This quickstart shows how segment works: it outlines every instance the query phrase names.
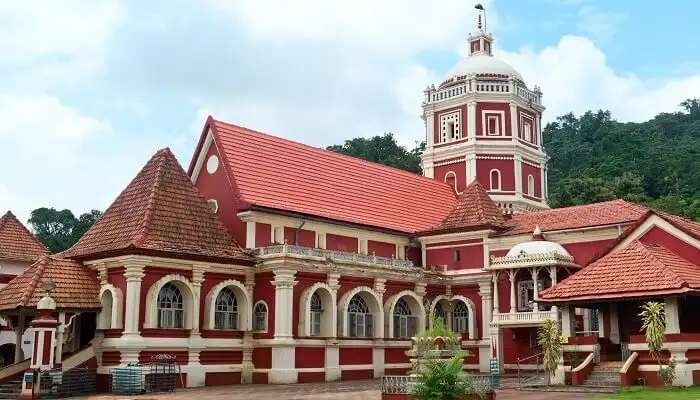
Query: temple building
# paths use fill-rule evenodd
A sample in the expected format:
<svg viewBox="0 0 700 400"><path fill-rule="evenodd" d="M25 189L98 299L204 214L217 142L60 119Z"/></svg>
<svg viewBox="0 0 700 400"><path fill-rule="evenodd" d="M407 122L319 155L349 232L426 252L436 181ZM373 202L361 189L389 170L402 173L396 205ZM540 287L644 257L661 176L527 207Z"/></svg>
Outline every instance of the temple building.
<svg viewBox="0 0 700 400"><path fill-rule="evenodd" d="M470 53L437 85L426 88L423 106L427 146L422 158L423 176L339 154L208 117L186 171L168 149L158 150L85 235L69 250L51 255L9 214L0 221L0 276L7 285L0 290L0 316L6 320L13 345L37 314L37 304L48 295L56 319L55 340L29 341L24 354L46 354L52 365L65 369L94 364L105 388L110 368L146 360L161 352L175 356L188 386L252 383L286 383L365 379L408 372L411 337L429 327L435 315L462 336L462 347L470 352L463 368L488 373L493 359L502 371L536 367L536 328L549 318L560 322L565 343L558 379L581 383L602 362L614 363L627 383L642 378L654 385L658 364L652 359L640 333L639 304L651 298L666 304L666 357L676 360L679 385L700 384L700 307L700 224L622 200L555 209L547 205L547 156L542 144L542 92L536 87L530 88L514 68L492 56L493 38L480 23L466 42ZM18 350L13 372L31 367ZM0 381L10 375L0 369Z"/></svg>

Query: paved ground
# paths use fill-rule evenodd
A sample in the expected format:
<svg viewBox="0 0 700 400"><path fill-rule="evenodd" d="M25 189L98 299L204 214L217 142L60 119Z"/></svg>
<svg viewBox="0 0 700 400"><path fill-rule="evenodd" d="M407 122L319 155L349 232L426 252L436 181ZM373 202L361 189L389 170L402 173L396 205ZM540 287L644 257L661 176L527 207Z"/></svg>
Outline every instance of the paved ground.
<svg viewBox="0 0 700 400"><path fill-rule="evenodd" d="M195 389L179 390L175 393L153 394L134 396L104 395L95 395L86 398L95 400L123 400L127 399L144 400L156 399L183 400L225 399L246 400L380 400L381 396L378 387L378 381L349 381L317 384L273 385L252 385L211 387ZM497 400L590 400L600 398L594 395L581 393L536 392L522 392L514 390L498 390Z"/></svg>

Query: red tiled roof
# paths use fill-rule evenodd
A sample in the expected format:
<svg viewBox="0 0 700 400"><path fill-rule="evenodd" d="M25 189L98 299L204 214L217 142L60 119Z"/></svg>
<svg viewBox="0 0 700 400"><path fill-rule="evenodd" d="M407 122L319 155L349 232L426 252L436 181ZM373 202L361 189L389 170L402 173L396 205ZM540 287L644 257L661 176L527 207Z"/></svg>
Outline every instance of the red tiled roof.
<svg viewBox="0 0 700 400"><path fill-rule="evenodd" d="M63 253L67 256L84 259L116 254L143 253L188 258L227 259L250 260L230 235L193 184L170 150L166 148L157 152L109 207L104 214L72 248Z"/></svg>
<svg viewBox="0 0 700 400"><path fill-rule="evenodd" d="M696 265L661 246L632 241L629 246L612 252L590 264L553 287L542 292L540 296L544 301L561 302L597 299L595 300L653 296L684 293L691 291L700 291L700 266Z"/></svg>
<svg viewBox="0 0 700 400"><path fill-rule="evenodd" d="M428 229L443 220L455 204L456 197L451 187L445 183L397 169L302 144L215 120L210 117L205 128L210 127L231 179L244 206L252 206L316 216L329 219L407 233ZM189 169L192 174L196 160L194 158Z"/></svg>
<svg viewBox="0 0 700 400"><path fill-rule="evenodd" d="M466 187L463 193L459 196L456 204L448 216L438 225L429 231L432 233L454 231L460 231L477 229L502 228L506 222L502 212L491 199L486 190L478 181L474 181Z"/></svg>
<svg viewBox="0 0 700 400"><path fill-rule="evenodd" d="M48 281L52 281L55 287L51 294L59 309L95 309L100 308L99 293L100 288L97 278L96 273L91 271L79 262L65 258L60 255L51 255L42 257L22 273L13 279L4 287L0 291L0 310L11 310L23 307L36 307L37 302L45 295L44 284Z"/></svg>
<svg viewBox="0 0 700 400"><path fill-rule="evenodd" d="M33 262L42 256L48 254L48 251L31 233L9 210L7 213L0 218L0 259L4 259Z"/></svg>
<svg viewBox="0 0 700 400"><path fill-rule="evenodd" d="M605 202L554 209L516 214L506 224L511 227L503 235L513 235L533 232L533 228L538 224L543 232L606 225L635 222L648 211L647 207L622 200L614 200Z"/></svg>
<svg viewBox="0 0 700 400"><path fill-rule="evenodd" d="M690 220L684 218L679 216L663 212L656 211L661 217L674 226L690 235L699 240L700 240L700 223Z"/></svg>

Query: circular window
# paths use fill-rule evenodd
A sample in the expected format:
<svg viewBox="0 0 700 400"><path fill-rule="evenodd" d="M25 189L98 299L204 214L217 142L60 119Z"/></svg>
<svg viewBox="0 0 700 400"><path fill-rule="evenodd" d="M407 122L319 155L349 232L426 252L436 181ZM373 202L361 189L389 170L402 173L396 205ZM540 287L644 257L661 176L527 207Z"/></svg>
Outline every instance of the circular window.
<svg viewBox="0 0 700 400"><path fill-rule="evenodd" d="M216 155L212 155L208 158L206 166L207 171L209 174L213 174L218 170L219 164L219 159Z"/></svg>
<svg viewBox="0 0 700 400"><path fill-rule="evenodd" d="M212 212L216 214L218 211L218 203L216 199L208 199L207 202Z"/></svg>

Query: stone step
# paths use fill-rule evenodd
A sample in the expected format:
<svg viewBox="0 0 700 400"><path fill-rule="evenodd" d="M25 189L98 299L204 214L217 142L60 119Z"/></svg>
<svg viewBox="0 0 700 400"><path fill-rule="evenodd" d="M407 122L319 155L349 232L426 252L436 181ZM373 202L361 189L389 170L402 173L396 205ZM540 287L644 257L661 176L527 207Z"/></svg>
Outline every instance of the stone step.
<svg viewBox="0 0 700 400"><path fill-rule="evenodd" d="M519 390L524 391L536 391L540 392L544 391L551 392L559 392L582 393L614 393L618 392L621 388L615 386L595 385L578 385L574 386L569 385L565 386L548 386L525 387Z"/></svg>

